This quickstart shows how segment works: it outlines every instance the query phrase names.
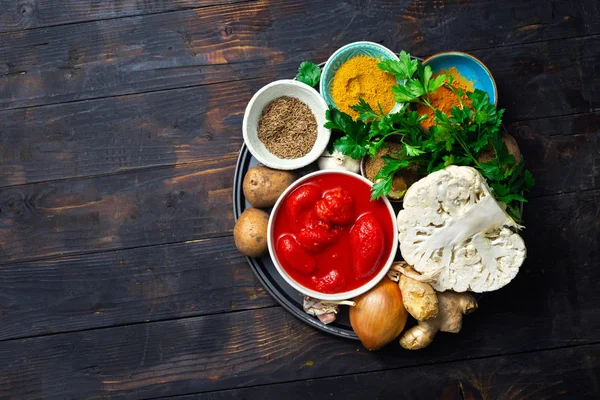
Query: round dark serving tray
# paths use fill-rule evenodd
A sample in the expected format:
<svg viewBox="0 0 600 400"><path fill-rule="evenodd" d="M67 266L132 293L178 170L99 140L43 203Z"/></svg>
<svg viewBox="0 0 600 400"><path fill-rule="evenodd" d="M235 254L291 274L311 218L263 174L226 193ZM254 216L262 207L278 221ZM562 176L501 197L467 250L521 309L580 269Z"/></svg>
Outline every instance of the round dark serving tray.
<svg viewBox="0 0 600 400"><path fill-rule="evenodd" d="M247 257L249 263L257 277L265 289L286 309L296 317L314 327L325 332L348 339L358 339L350 325L347 306L341 306L335 322L325 325L315 317L305 313L302 306L303 296L284 281L277 271L269 255L258 258ZM236 221L244 210L252 206L245 200L242 188L244 177L249 168L258 165L258 161L253 157L244 144L241 149L236 167L233 186L234 194L233 200L234 216ZM299 171L300 175L314 170L314 166L309 166L303 171Z"/></svg>
<svg viewBox="0 0 600 400"><path fill-rule="evenodd" d="M302 321L324 332L348 339L359 340L349 324L348 306L340 306L336 321L327 325L319 321L316 317L306 314L303 309L303 296L286 282L282 278L277 271L269 255L258 258L247 257L248 262L261 284L268 292L276 300L287 310ZM244 176L249 169L259 164L243 143L236 166L233 187L233 205L234 217L236 221L244 210L252 206L245 199L242 188ZM317 169L315 165L311 165L296 172L301 176ZM401 203L391 202L396 214L401 210ZM479 302L483 294L473 293ZM396 256L397 261L402 259L399 250Z"/></svg>
<svg viewBox="0 0 600 400"><path fill-rule="evenodd" d="M340 306L336 320L330 324L324 324L315 317L305 313L303 309L303 295L289 285L278 273L269 255L267 254L259 258L253 258L247 257L248 262L260 282L267 291L276 300L287 310L302 321L324 332L348 339L359 340L350 325L348 306ZM254 158L248 150L246 145L242 144L236 166L233 187L233 205L234 217L236 221L245 209L252 207L245 199L242 188L244 176L249 169L260 163ZM316 162L300 170L296 171L300 176L318 169ZM392 202L395 213L399 212L402 207L400 202ZM402 260L399 250L396 256L396 260ZM478 301L482 294L474 294ZM326 63L321 63L318 67L322 67ZM523 206L521 202L521 215L523 211ZM423 58L415 57L420 60Z"/></svg>

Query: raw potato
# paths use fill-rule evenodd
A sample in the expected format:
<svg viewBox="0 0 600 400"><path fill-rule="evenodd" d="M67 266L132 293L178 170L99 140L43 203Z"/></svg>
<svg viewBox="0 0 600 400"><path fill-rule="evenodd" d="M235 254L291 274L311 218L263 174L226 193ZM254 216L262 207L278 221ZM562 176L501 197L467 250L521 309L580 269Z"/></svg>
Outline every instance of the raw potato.
<svg viewBox="0 0 600 400"><path fill-rule="evenodd" d="M248 208L240 216L234 227L234 239L237 249L243 254L249 257L259 257L265 253L267 249L267 231L269 216L268 212L254 208Z"/></svg>
<svg viewBox="0 0 600 400"><path fill-rule="evenodd" d="M296 180L296 176L293 172L276 170L261 166L257 166L248 170L244 178L243 185L243 192L247 201L255 207L262 208L272 207L283 192L287 188Z"/></svg>

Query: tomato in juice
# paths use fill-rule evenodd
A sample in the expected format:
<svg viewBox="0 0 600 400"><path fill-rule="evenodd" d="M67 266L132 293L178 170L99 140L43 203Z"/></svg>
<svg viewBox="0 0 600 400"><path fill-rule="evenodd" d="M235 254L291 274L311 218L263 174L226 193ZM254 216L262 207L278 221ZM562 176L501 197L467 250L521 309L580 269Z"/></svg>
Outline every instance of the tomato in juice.
<svg viewBox="0 0 600 400"><path fill-rule="evenodd" d="M311 177L287 195L282 201L273 224L273 237L275 253L280 264L290 277L305 287L321 293L340 293L355 289L365 284L383 268L392 250L394 233L392 217L386 204L383 200L370 201L370 186L358 178L333 172ZM300 246L304 251L300 257L312 266L313 259L317 268L298 267L298 262L290 261L290 255L280 254L280 249L289 248L291 239L294 239L293 246ZM278 244L281 240L285 241L286 248Z"/></svg>

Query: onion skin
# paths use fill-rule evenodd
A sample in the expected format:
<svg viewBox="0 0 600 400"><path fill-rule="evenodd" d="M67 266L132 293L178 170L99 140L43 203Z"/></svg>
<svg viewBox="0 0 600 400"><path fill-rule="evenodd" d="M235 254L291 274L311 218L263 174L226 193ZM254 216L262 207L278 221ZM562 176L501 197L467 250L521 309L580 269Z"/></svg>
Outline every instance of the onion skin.
<svg viewBox="0 0 600 400"><path fill-rule="evenodd" d="M407 318L407 312L403 305L402 296L398 284L386 278L385 278L368 292L355 298L356 305L350 308L350 319L351 325L364 347L370 350L376 350L381 348L392 341L397 338L404 328Z"/></svg>

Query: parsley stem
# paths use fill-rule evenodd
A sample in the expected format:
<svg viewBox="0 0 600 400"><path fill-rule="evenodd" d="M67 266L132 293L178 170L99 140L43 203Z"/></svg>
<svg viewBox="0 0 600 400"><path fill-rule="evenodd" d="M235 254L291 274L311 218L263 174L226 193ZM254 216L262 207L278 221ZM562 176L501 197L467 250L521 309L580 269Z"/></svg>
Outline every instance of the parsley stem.
<svg viewBox="0 0 600 400"><path fill-rule="evenodd" d="M459 96L459 92L457 88L456 88L450 84L446 84L445 87L452 91L457 97L459 101L460 105L460 108L463 109L465 108L465 105L462 99L462 96Z"/></svg>
<svg viewBox="0 0 600 400"><path fill-rule="evenodd" d="M466 144L461 137L459 133L455 133L454 136L461 146L468 156L473 160L475 165L480 169L482 168L480 164L476 158L475 158Z"/></svg>
<svg viewBox="0 0 600 400"><path fill-rule="evenodd" d="M428 100L430 99L420 99L416 102L422 105L424 105L428 107L435 112L436 108L434 108Z"/></svg>

